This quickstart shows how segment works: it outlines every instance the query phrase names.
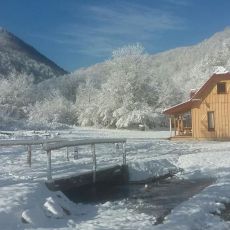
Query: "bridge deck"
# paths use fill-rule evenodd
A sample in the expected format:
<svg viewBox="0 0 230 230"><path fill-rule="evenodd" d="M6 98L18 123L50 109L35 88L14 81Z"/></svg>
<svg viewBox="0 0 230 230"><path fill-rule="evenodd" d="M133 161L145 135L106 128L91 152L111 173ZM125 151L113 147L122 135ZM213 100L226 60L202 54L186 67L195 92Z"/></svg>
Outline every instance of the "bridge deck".
<svg viewBox="0 0 230 230"><path fill-rule="evenodd" d="M62 190L60 191L65 191L70 189L77 188L84 186L90 185L95 183L93 180L93 171L85 173L84 173L80 175L72 176L59 179L55 179L51 181L47 181L46 184L49 189L53 191ZM100 182L111 184L119 184L123 183L128 182L128 171L127 166L124 166L117 165L113 166L97 170L96 173L96 183L102 183Z"/></svg>

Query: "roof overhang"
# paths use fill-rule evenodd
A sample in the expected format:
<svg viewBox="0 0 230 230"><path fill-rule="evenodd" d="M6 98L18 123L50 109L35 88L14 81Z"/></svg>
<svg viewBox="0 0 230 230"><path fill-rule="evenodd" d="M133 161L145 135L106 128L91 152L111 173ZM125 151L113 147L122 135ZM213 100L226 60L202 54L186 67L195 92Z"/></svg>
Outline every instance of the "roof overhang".
<svg viewBox="0 0 230 230"><path fill-rule="evenodd" d="M200 100L196 100L192 99L191 100L184 102L180 104L178 104L163 111L164 114L169 115L176 115L185 113L189 111L194 107L200 102Z"/></svg>

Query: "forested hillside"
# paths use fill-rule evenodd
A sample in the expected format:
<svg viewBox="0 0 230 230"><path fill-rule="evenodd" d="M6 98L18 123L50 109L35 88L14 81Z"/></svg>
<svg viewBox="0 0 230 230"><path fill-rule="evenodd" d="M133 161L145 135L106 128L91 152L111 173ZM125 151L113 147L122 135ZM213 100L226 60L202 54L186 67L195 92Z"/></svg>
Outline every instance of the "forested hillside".
<svg viewBox="0 0 230 230"><path fill-rule="evenodd" d="M57 78L53 78L34 84L29 77L22 74L19 78L13 75L7 79L1 79L0 100L2 124L12 124L17 120L26 121L27 126L34 127L48 126L53 127L57 123L74 124L84 126L93 126L113 128L137 128L141 127L147 129L167 125L166 120L161 111L167 107L187 99L192 88L199 88L212 74L220 65L229 70L230 63L230 28L224 31L216 34L212 37L194 46L179 48L162 53L153 55L147 54L141 44L128 45L124 47L114 50L110 58L106 61L90 67L78 70L70 74Z"/></svg>
<svg viewBox="0 0 230 230"><path fill-rule="evenodd" d="M68 72L58 66L52 61L40 53L35 49L5 29L0 27L0 78L6 78L11 75L23 74L31 77L35 83L39 82L43 80L63 75Z"/></svg>
<svg viewBox="0 0 230 230"><path fill-rule="evenodd" d="M112 55L111 59L102 64L81 71L77 71L71 75L72 78L79 77L85 79L85 85L80 85L84 88L77 92L76 104L78 124L83 125L99 125L105 127L129 128L136 127L141 124L148 128L165 125L165 118L162 114L162 110L170 106L188 99L191 89L198 88L221 66L229 70L230 62L230 28L224 31L216 34L210 38L194 46L179 48L155 55L146 54L143 47L139 44L124 47L114 51ZM102 77L103 80L99 82Z"/></svg>

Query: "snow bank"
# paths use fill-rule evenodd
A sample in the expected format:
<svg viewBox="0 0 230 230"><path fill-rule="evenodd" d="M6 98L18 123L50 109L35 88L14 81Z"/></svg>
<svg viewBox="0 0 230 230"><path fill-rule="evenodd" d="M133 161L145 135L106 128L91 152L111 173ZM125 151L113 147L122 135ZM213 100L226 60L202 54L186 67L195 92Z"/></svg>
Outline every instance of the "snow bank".
<svg viewBox="0 0 230 230"><path fill-rule="evenodd" d="M143 159L142 161L134 162L132 162L128 164L129 172L129 180L132 181L138 181L145 180L151 178L156 177L167 174L168 173L171 171L175 171L177 170L176 166L171 163L167 160L166 159L156 160L147 161Z"/></svg>
<svg viewBox="0 0 230 230"><path fill-rule="evenodd" d="M201 153L198 153L180 156L178 160L177 166L183 168L185 171L185 176L189 178L206 177L213 177L222 178L229 174L228 167L229 169L230 163L229 151L222 150L221 152L215 151L215 149L212 151L205 151Z"/></svg>
<svg viewBox="0 0 230 230"><path fill-rule="evenodd" d="M217 178L213 185L207 187L200 193L191 198L174 209L166 218L163 225L156 226L154 229L163 230L168 229L173 230L184 229L182 230L199 229L208 229L225 230L230 229L230 222L226 222L222 220L216 215L213 213L218 213L225 208L224 203L230 203L230 178L229 180L230 172L229 167L230 163L229 152L230 146L230 142L213 142L207 143L203 142L199 152L183 155L178 158L177 167L181 167L185 170L185 174L181 176L189 179L205 177ZM197 144L201 146L201 143Z"/></svg>
<svg viewBox="0 0 230 230"><path fill-rule="evenodd" d="M162 230L168 229L173 230L177 230L181 229L185 230L198 229L208 229L225 230L230 229L230 223L222 221L218 216L214 215L214 213L218 213L220 210L225 209L223 203L230 202L229 189L230 191L230 181L223 183L220 182L210 186L205 189L201 193L196 195L180 205L176 207L166 219L163 225L160 225L153 229Z"/></svg>

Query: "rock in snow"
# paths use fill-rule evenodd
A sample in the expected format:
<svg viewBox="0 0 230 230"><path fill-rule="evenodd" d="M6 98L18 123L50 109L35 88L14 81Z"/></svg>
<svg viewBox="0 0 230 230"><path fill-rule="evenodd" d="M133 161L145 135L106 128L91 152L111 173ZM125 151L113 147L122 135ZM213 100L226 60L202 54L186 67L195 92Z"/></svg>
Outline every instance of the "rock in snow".
<svg viewBox="0 0 230 230"><path fill-rule="evenodd" d="M44 207L47 212L48 215L53 217L56 218L61 218L65 216L65 214L62 207L51 197L49 197L44 204Z"/></svg>

